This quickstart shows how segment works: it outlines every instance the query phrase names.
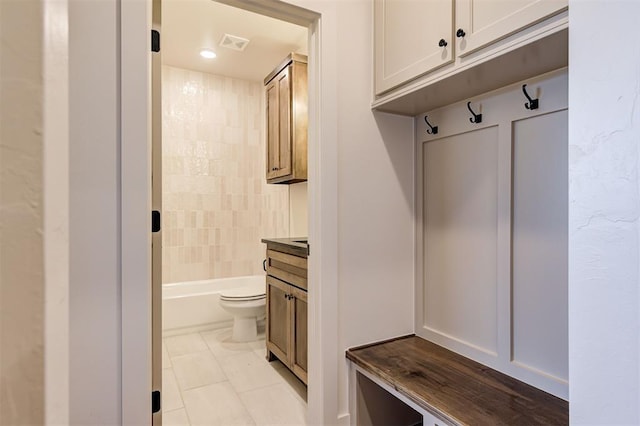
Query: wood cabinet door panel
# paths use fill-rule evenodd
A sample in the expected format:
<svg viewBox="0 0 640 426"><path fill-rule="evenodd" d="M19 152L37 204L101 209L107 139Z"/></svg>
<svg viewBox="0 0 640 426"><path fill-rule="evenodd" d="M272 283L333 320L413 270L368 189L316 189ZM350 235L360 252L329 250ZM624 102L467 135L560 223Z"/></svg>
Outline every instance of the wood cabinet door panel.
<svg viewBox="0 0 640 426"><path fill-rule="evenodd" d="M499 40L549 17L566 9L568 4L566 0L457 0L456 21L456 29L462 29L465 33L464 38L456 38L458 56L464 56L493 42Z"/></svg>
<svg viewBox="0 0 640 426"><path fill-rule="evenodd" d="M307 335L307 314L308 310L307 299L307 292L296 289L292 289L292 293L293 297L292 301L292 326L293 340L292 361L294 373L306 384L307 382L307 344L308 340Z"/></svg>
<svg viewBox="0 0 640 426"><path fill-rule="evenodd" d="M282 70L280 74L275 78L278 80L278 106L279 110L278 163L277 165L278 169L275 174L275 177L285 176L291 174L291 111L291 105L290 66Z"/></svg>
<svg viewBox="0 0 640 426"><path fill-rule="evenodd" d="M290 327L290 320L289 285L271 277L267 275L267 318L266 331L267 349L273 352L282 362L287 363L290 350L290 338L291 334Z"/></svg>
<svg viewBox="0 0 640 426"><path fill-rule="evenodd" d="M453 0L374 0L374 23L375 79L376 95L381 93L448 63L453 60ZM447 43L445 47L438 46L441 39Z"/></svg>
<svg viewBox="0 0 640 426"><path fill-rule="evenodd" d="M266 103L267 125L267 150L266 173L267 179L273 178L277 176L277 171L279 160L279 107L278 80L276 79L269 83L266 89Z"/></svg>

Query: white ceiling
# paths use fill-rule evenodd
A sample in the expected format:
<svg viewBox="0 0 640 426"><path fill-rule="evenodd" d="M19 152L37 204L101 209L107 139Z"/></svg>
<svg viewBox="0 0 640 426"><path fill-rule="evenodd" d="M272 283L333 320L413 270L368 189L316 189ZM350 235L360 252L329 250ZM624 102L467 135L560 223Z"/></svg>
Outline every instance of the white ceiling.
<svg viewBox="0 0 640 426"><path fill-rule="evenodd" d="M163 64L220 75L229 76L246 80L261 81L291 52L307 54L307 28L249 12L209 0L162 0L161 52ZM243 52L218 46L225 33L251 40ZM204 59L198 54L202 48L211 48L218 56L214 59Z"/></svg>

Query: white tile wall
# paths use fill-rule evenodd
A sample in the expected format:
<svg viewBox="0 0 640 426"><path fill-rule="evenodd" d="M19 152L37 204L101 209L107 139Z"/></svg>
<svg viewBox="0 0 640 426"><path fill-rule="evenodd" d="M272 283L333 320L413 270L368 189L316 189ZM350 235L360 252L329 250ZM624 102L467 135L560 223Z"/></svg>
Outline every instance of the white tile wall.
<svg viewBox="0 0 640 426"><path fill-rule="evenodd" d="M259 239L265 237L289 236L289 192L287 186L267 185L265 178L265 153L263 123L263 89L262 84L171 67L164 66L162 79L163 101L163 283L259 274L266 249Z"/></svg>

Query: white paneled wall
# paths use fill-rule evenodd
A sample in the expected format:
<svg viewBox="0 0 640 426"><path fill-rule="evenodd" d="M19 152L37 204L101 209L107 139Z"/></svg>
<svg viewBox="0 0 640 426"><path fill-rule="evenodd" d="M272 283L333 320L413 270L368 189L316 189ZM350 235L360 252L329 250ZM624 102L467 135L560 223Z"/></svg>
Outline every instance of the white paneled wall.
<svg viewBox="0 0 640 426"><path fill-rule="evenodd" d="M483 351L493 354L497 354L497 243L498 211L497 207L498 187L498 125L444 138L425 144L423 152L424 182L424 326L444 335L451 336Z"/></svg>
<svg viewBox="0 0 640 426"><path fill-rule="evenodd" d="M418 228L417 237L416 333L421 336L560 397L568 399L568 253L567 230L568 180L567 157L568 153L567 71L561 70L470 99L471 107L483 115L481 123L472 123L466 100L426 114L431 125L438 126L438 134L428 134L423 114L417 117L418 162L417 171L418 196L417 205ZM521 88L525 82L530 94L539 98L540 108L534 111L526 108Z"/></svg>
<svg viewBox="0 0 640 426"><path fill-rule="evenodd" d="M564 110L513 122L512 269L512 361L525 367L547 373L568 382L568 288L568 236L567 229L568 207L568 148L565 142L568 134L568 111Z"/></svg>

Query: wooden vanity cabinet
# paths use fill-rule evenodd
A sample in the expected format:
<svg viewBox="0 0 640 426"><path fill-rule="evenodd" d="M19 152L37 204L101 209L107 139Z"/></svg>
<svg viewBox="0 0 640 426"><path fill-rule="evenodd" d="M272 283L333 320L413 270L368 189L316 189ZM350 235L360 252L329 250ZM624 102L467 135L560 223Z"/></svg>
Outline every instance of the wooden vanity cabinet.
<svg viewBox="0 0 640 426"><path fill-rule="evenodd" d="M271 73L264 79L265 86L267 134L266 177L268 183L291 184L307 180L307 129L308 125L307 78L307 56L292 53Z"/></svg>
<svg viewBox="0 0 640 426"><path fill-rule="evenodd" d="M307 385L307 292L306 288L307 280L307 259L268 249L267 254L267 262L266 293L267 297L266 336L267 357L270 362L277 358Z"/></svg>

